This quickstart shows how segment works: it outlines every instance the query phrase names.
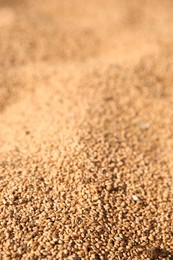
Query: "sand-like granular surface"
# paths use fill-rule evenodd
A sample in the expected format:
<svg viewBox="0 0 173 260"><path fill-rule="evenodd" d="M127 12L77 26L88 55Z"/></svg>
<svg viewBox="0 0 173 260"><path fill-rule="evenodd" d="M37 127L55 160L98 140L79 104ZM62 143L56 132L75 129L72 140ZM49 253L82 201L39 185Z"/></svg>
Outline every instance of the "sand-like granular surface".
<svg viewBox="0 0 173 260"><path fill-rule="evenodd" d="M0 259L34 259L101 260L173 259L173 104L173 0L149 0L145 1L113 0L0 0Z"/></svg>

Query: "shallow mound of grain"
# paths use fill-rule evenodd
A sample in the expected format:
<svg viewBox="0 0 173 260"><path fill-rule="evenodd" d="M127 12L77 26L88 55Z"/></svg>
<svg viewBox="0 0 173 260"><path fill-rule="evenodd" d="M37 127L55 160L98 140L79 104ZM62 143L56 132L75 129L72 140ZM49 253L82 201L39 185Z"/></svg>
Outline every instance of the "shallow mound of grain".
<svg viewBox="0 0 173 260"><path fill-rule="evenodd" d="M0 259L141 259L173 259L173 203L172 188L173 164L172 160L173 140L173 101L172 82L173 76L172 25L173 21L172 14L173 5L171 1L150 1L92 1L90 6L79 0L67 1L16 1L0 1L0 67L2 72L0 78L0 239Z"/></svg>

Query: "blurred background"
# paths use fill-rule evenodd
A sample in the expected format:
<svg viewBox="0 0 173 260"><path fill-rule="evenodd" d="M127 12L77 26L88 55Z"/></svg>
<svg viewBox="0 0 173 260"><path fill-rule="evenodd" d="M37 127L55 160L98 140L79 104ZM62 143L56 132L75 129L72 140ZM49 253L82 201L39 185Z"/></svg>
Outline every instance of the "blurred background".
<svg viewBox="0 0 173 260"><path fill-rule="evenodd" d="M43 1L39 0L0 0L0 65L6 66L22 65L33 62L66 62L72 59L76 61L84 61L87 59L104 56L108 59L112 57L114 60L131 55L136 56L150 52L157 51L157 48L172 41L173 20L172 15L173 9L173 5L172 1L159 1L154 0L150 1L104 0L96 0L88 2L79 0L48 0Z"/></svg>

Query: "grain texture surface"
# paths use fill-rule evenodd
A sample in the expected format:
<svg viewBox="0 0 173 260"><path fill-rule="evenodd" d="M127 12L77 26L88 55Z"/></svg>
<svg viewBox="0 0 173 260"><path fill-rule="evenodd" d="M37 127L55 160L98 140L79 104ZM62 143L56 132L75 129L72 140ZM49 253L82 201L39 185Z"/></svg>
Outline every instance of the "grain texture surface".
<svg viewBox="0 0 173 260"><path fill-rule="evenodd" d="M0 259L27 259L108 260L173 259L173 103L173 2L169 0L132 1L122 0L95 0L91 1L75 0L0 0Z"/></svg>

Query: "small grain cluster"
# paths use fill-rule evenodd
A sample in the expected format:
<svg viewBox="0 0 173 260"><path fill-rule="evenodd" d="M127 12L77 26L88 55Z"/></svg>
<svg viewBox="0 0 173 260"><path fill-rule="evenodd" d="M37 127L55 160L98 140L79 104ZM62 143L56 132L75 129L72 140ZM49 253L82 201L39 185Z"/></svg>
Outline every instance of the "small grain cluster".
<svg viewBox="0 0 173 260"><path fill-rule="evenodd" d="M48 0L0 1L0 68L2 72L0 76L0 259L31 259L104 260L173 259L173 103L173 17L173 1L134 1L94 0L87 4L80 0L64 1Z"/></svg>

